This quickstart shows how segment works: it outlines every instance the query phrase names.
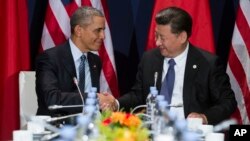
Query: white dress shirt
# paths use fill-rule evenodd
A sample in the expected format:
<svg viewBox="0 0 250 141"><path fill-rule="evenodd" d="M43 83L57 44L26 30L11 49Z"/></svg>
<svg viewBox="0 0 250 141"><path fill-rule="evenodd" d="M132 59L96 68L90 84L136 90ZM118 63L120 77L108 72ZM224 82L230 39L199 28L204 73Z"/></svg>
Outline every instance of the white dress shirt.
<svg viewBox="0 0 250 141"><path fill-rule="evenodd" d="M83 92L88 93L92 86L91 79L90 70L88 61L87 57L87 53L82 53L80 49L73 43L71 39L69 39L69 41L70 47L74 62L77 76L79 82L79 68L81 60L80 57L84 54L86 56L85 63L85 86L84 90L86 90Z"/></svg>
<svg viewBox="0 0 250 141"><path fill-rule="evenodd" d="M174 66L175 74L175 79L173 91L171 103L171 105L183 104L183 94L184 76L186 63L188 50L189 46L189 44L187 44L187 46L185 50L181 54L174 58L176 65ZM184 110L183 106L182 107L172 107L170 108L170 112L172 112L176 114L178 119L183 119L185 118L184 114ZM169 65L168 62L171 58L165 58L164 60L163 67L162 78L162 82L163 82L168 70Z"/></svg>

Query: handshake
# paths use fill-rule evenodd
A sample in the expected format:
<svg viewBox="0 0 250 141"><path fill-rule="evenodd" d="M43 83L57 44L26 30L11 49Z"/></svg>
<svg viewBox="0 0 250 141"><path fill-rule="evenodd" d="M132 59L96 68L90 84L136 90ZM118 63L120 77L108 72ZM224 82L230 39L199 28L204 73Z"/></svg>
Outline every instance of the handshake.
<svg viewBox="0 0 250 141"><path fill-rule="evenodd" d="M103 111L108 110L115 111L119 110L119 102L112 96L113 95L107 92L101 92L103 93L99 93L97 94L99 101L100 109Z"/></svg>

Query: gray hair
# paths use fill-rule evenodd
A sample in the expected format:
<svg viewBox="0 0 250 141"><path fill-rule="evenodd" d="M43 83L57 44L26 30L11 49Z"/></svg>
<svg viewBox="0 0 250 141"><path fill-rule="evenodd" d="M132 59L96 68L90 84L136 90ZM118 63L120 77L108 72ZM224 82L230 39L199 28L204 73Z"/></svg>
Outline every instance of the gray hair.
<svg viewBox="0 0 250 141"><path fill-rule="evenodd" d="M87 6L82 6L84 7L79 7L73 14L71 17L70 22L71 29L71 33L75 32L74 31L75 26L78 25L89 25L91 23L92 19L92 17L96 16L103 17L104 17L104 14L99 10L95 8Z"/></svg>

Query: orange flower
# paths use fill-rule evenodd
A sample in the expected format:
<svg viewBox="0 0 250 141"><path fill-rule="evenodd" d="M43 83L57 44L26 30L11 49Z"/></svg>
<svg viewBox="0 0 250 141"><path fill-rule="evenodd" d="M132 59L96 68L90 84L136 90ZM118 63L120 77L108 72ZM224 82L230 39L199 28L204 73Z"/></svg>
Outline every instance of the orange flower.
<svg viewBox="0 0 250 141"><path fill-rule="evenodd" d="M118 112L114 112L113 114L112 112L111 118L112 122L116 123L117 122L128 127L133 126L137 127L141 124L141 120L136 116L133 115L129 113L125 114L127 113Z"/></svg>
<svg viewBox="0 0 250 141"><path fill-rule="evenodd" d="M127 117L124 122L124 126L125 125L129 127L132 126L137 127L141 124L141 120L136 116L129 114L127 114Z"/></svg>
<svg viewBox="0 0 250 141"><path fill-rule="evenodd" d="M113 123L117 122L121 124L121 125L125 123L124 122L125 118L126 118L124 113L120 112L113 112L111 116L112 122L115 122Z"/></svg>
<svg viewBox="0 0 250 141"><path fill-rule="evenodd" d="M139 117L129 113L119 112L111 112L109 113L105 113L103 119L99 125L99 131L101 135L98 141L102 141L103 139L103 137L107 139L107 141L147 141L148 136L148 132L147 128L141 127L142 122Z"/></svg>

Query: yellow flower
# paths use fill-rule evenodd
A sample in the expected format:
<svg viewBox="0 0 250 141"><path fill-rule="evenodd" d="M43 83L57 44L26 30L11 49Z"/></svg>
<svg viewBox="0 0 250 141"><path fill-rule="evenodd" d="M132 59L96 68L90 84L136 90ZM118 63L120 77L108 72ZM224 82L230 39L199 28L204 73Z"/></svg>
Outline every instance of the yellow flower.
<svg viewBox="0 0 250 141"><path fill-rule="evenodd" d="M132 132L126 129L124 130L120 129L120 131L117 131L121 133L121 137L120 135L119 137L114 140L116 141L136 141L136 137L135 133Z"/></svg>

